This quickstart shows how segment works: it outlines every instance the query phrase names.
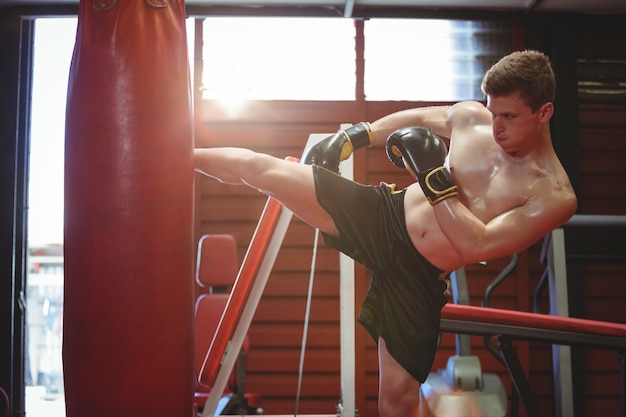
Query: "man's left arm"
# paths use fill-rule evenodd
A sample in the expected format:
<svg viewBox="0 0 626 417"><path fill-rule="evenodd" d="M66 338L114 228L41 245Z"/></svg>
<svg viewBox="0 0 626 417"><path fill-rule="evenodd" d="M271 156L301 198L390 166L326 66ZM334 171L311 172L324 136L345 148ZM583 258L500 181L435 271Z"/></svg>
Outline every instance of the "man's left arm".
<svg viewBox="0 0 626 417"><path fill-rule="evenodd" d="M551 231L564 223L574 214L576 207L576 199L568 193L558 195L539 193L529 199L522 205L509 210L484 223L478 218L457 198L451 198L441 201L433 206L438 223L442 231L455 248L466 264L503 257L525 250Z"/></svg>
<svg viewBox="0 0 626 417"><path fill-rule="evenodd" d="M576 207L576 200L574 194L566 190L556 191L549 180L535 186L533 196L529 198L521 205L505 212L485 223L471 212L458 198L458 188L447 168L443 166L446 152L444 143L428 129L421 127L399 129L390 135L386 143L387 154L392 162L401 167L405 167L416 178L433 209L441 229L466 264L502 257L526 249L555 227L559 226L572 216Z"/></svg>

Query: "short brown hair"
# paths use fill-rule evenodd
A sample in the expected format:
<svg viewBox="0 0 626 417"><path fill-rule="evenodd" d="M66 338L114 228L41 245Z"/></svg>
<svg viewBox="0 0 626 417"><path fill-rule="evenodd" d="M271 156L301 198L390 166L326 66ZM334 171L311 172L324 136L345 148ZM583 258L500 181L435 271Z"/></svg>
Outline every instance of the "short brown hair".
<svg viewBox="0 0 626 417"><path fill-rule="evenodd" d="M512 53L502 58L487 71L482 81L481 88L483 94L495 97L519 93L534 113L545 103L554 101L556 86L554 73L548 57L541 52L529 50Z"/></svg>

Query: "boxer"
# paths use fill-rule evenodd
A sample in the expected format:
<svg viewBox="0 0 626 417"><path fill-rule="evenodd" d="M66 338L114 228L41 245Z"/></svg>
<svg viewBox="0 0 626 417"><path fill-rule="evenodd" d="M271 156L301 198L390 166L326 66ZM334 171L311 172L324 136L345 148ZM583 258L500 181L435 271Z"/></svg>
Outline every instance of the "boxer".
<svg viewBox="0 0 626 417"><path fill-rule="evenodd" d="M302 220L321 231L327 244L345 253L372 271L370 288L357 318L379 345L379 412L381 416L417 416L420 384L425 380L433 363L439 330L440 310L445 303L446 274L464 265L499 258L524 250L570 218L576 210L577 200L567 175L552 146L549 122L554 112L555 77L547 57L538 51L521 51L505 56L485 74L481 86L487 105L472 100L451 105L410 109L394 113L371 123L362 123L324 139L306 152L301 165L241 148L195 149L196 170L225 183L248 185L278 199ZM343 178L336 174L339 162L356 150L373 144L377 138L387 138L385 149L392 162L407 169L417 181L400 191L393 185L366 186Z"/></svg>

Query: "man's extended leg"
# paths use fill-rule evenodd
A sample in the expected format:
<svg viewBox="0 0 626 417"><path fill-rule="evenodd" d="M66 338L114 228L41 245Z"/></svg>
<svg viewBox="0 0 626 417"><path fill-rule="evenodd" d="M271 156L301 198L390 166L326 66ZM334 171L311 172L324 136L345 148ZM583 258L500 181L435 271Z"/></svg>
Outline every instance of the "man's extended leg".
<svg viewBox="0 0 626 417"><path fill-rule="evenodd" d="M330 215L318 204L311 166L285 160L268 155L241 148L207 148L195 150L195 167L197 171L228 184L242 184L247 185L277 199L302 220L326 233L333 235L337 234L336 228Z"/></svg>
<svg viewBox="0 0 626 417"><path fill-rule="evenodd" d="M381 417L418 417L419 395L421 383L411 376L388 352L386 346L384 339L379 337L378 349L379 361L379 413Z"/></svg>

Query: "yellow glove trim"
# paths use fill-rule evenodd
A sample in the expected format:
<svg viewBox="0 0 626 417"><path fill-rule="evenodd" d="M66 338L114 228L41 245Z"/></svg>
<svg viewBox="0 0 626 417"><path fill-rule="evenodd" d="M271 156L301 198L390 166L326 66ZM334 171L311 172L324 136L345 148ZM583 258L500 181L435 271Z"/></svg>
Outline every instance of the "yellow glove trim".
<svg viewBox="0 0 626 417"><path fill-rule="evenodd" d="M343 161L347 159L351 156L354 151L353 145L347 132L345 130L341 132L344 136L346 138L346 142L345 143L342 147L340 155L340 161Z"/></svg>
<svg viewBox="0 0 626 417"><path fill-rule="evenodd" d="M428 190L438 197L433 200L428 198L431 205L434 205L443 200L454 196L458 195L458 185L454 184L447 188L443 190L438 190L433 188L430 184L430 179L433 175L442 170L446 169L443 165L434 169L427 174L425 178L425 183L428 189Z"/></svg>

